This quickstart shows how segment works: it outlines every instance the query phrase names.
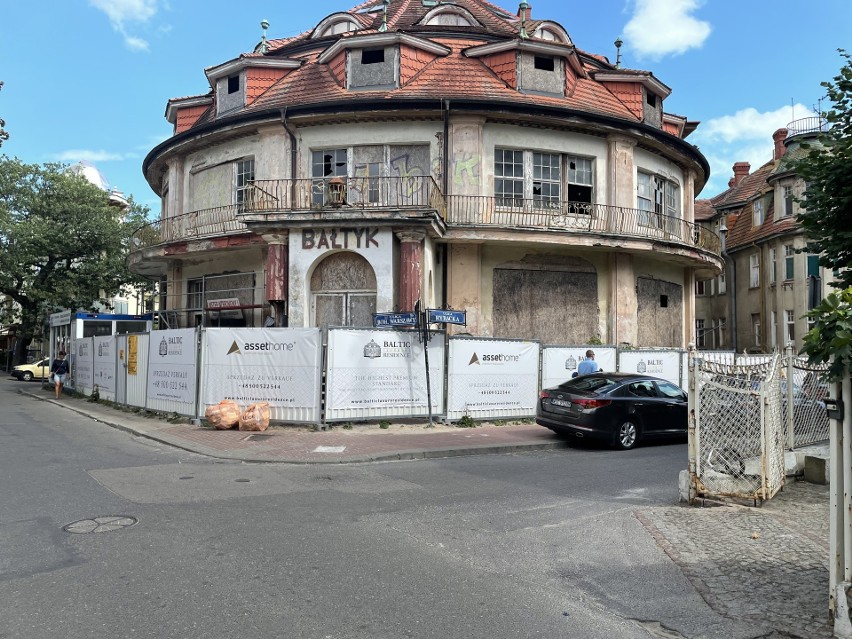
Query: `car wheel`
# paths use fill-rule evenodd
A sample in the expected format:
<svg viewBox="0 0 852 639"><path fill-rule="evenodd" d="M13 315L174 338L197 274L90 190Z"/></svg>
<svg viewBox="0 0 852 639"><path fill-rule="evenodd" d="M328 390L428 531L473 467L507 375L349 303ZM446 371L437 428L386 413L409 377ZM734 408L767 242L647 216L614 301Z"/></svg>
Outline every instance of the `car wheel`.
<svg viewBox="0 0 852 639"><path fill-rule="evenodd" d="M22 374L21 379L24 381L31 381L33 378L33 373L28 371L27 371Z"/></svg>
<svg viewBox="0 0 852 639"><path fill-rule="evenodd" d="M617 427L615 442L617 447L623 450L628 450L634 448L637 444L639 440L639 431L635 422L629 419L625 419L620 421Z"/></svg>

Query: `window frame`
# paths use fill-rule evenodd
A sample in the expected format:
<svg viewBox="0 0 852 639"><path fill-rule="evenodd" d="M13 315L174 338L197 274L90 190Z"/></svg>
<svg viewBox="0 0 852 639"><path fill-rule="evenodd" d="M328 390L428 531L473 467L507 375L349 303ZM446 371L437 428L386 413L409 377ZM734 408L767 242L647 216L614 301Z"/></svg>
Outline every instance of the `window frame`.
<svg viewBox="0 0 852 639"><path fill-rule="evenodd" d="M786 325L785 335L788 343L795 343L795 312L790 309L785 309L785 327Z"/></svg>
<svg viewBox="0 0 852 639"><path fill-rule="evenodd" d="M749 254L749 289L755 289L760 287L760 256L758 253Z"/></svg>
<svg viewBox="0 0 852 639"><path fill-rule="evenodd" d="M533 208L560 208L562 200L563 173L562 168L563 158L562 154L537 151L532 151L532 192ZM549 164L544 163L545 157L549 160ZM555 180L552 176L554 171L557 175ZM540 192L536 193L537 184ZM546 196L544 190L550 191ZM544 177L544 173L548 173L548 177ZM549 188L544 189L545 185ZM552 195L554 190L556 194Z"/></svg>
<svg viewBox="0 0 852 639"><path fill-rule="evenodd" d="M784 185L782 197L784 206L781 209L781 213L780 217L783 218L792 217L794 213L794 187L791 185Z"/></svg>
<svg viewBox="0 0 852 639"><path fill-rule="evenodd" d="M706 338L705 319L695 319L695 330L696 348L706 348Z"/></svg>
<svg viewBox="0 0 852 639"><path fill-rule="evenodd" d="M792 281L795 277L795 247L791 244L784 244L785 274L785 281Z"/></svg>
<svg viewBox="0 0 852 639"><path fill-rule="evenodd" d="M752 202L752 227L757 227L763 224L764 220L765 220L763 203L763 199L764 198L760 197Z"/></svg>
<svg viewBox="0 0 852 639"><path fill-rule="evenodd" d="M503 147L494 147L494 178L493 193L495 200L495 205L499 207L516 208L523 208L524 204L526 188L525 161L525 151ZM513 167L507 174L507 167ZM507 189L507 185L512 185L512 189ZM502 188L498 189L498 182ZM521 189L518 194L518 185Z"/></svg>
<svg viewBox="0 0 852 639"><path fill-rule="evenodd" d="M767 278L769 286L775 286L777 279L777 249L774 247L769 247L769 269Z"/></svg>
<svg viewBox="0 0 852 639"><path fill-rule="evenodd" d="M240 210L243 210L246 199L246 194L251 185L256 180L255 165L255 160L254 156L246 156L239 159L234 162L234 202Z"/></svg>
<svg viewBox="0 0 852 639"><path fill-rule="evenodd" d="M674 180L670 180L658 174L643 170L637 168L636 185L636 207L640 212L638 219L638 225L661 229L667 227L663 220L668 220L672 224L681 219L680 184Z"/></svg>

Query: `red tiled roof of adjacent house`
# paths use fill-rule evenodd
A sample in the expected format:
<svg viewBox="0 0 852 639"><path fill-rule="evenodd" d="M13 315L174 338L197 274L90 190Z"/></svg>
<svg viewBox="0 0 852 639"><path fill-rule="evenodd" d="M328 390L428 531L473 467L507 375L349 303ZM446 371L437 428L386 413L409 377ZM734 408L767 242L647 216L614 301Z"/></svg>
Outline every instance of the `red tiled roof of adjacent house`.
<svg viewBox="0 0 852 639"><path fill-rule="evenodd" d="M727 225L729 230L727 245L728 251L734 251L773 236L797 229L798 223L794 217L786 217L776 220L774 213L774 200L772 187L766 181L775 167L776 161L770 161L742 180L739 184L722 194L727 196L715 203L716 209L728 209ZM763 223L753 226L753 203L760 197L764 198Z"/></svg>
<svg viewBox="0 0 852 639"><path fill-rule="evenodd" d="M699 200L695 200L694 207L694 218L696 222L705 221L712 219L715 216L716 212L710 199L703 199Z"/></svg>

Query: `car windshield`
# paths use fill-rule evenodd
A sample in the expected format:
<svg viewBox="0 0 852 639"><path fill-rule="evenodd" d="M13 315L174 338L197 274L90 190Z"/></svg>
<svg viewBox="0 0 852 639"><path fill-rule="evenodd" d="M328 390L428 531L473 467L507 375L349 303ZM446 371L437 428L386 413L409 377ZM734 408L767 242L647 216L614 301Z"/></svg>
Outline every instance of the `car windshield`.
<svg viewBox="0 0 852 639"><path fill-rule="evenodd" d="M607 392L617 385L618 381L610 377L603 375L588 375L569 380L559 386L560 389L568 391L593 392Z"/></svg>

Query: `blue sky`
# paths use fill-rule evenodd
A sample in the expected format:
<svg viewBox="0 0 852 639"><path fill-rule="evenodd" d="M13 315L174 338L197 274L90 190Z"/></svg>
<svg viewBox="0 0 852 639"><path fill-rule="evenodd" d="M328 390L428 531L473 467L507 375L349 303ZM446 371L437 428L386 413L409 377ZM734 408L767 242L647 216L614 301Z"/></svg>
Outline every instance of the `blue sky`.
<svg viewBox="0 0 852 639"><path fill-rule="evenodd" d="M0 114L11 137L0 149L0 153L33 163L90 161L100 169L109 183L159 214L159 201L142 177L141 164L147 152L172 132L163 115L168 98L207 93L209 88L203 70L251 50L261 37L260 20L270 20L269 38L287 37L312 28L328 14L354 6L358 0L256 0L245 3L220 0L37 0L33 3L3 1L0 34ZM622 36L623 67L649 70L674 91L664 104L666 110L703 123L688 139L699 147L711 163L713 175L700 197L709 197L725 189L734 161L750 161L753 169L772 158L772 132L793 119L809 116L825 91L819 84L837 74L842 62L836 48L852 49L852 2L848 0L740 0L605 0L597 2L568 2L564 0L531 0L533 18L552 19L565 26L578 48L615 58L614 39ZM497 5L516 11L518 1L494 0Z"/></svg>

